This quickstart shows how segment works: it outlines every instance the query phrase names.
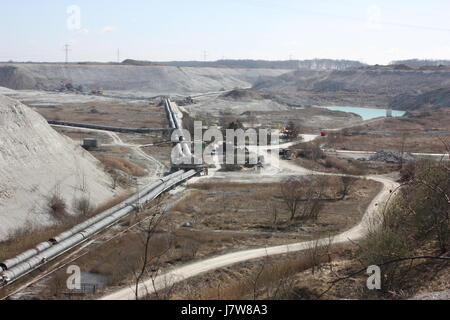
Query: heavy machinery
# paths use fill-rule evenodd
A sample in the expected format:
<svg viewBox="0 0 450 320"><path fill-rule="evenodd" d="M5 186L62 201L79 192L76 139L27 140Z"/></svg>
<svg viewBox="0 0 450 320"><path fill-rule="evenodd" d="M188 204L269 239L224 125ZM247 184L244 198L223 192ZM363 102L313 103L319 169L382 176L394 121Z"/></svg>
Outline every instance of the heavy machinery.
<svg viewBox="0 0 450 320"><path fill-rule="evenodd" d="M281 149L279 153L279 154L283 160L292 160L293 154L292 150L288 149Z"/></svg>
<svg viewBox="0 0 450 320"><path fill-rule="evenodd" d="M102 96L104 95L104 91L103 88L98 88L100 89L94 89L89 92L93 95L98 95Z"/></svg>

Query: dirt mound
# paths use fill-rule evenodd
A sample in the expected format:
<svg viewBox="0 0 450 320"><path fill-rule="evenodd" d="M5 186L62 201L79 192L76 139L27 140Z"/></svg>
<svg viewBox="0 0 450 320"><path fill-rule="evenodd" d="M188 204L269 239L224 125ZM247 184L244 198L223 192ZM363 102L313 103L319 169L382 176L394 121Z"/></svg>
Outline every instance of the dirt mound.
<svg viewBox="0 0 450 320"><path fill-rule="evenodd" d="M75 212L76 200L86 199L94 206L98 205L113 197L114 193L111 189L111 179L102 170L98 161L66 137L60 135L49 126L44 118L19 102L0 95L0 240L4 240L8 235L18 229L45 226L55 223L58 219L49 211L49 202L51 198L57 197L64 201L68 215Z"/></svg>
<svg viewBox="0 0 450 320"><path fill-rule="evenodd" d="M265 95L264 95L260 92L254 91L252 90L236 89L231 91L230 91L222 95L221 94L221 98L236 100L242 100L246 99L259 100L265 99Z"/></svg>

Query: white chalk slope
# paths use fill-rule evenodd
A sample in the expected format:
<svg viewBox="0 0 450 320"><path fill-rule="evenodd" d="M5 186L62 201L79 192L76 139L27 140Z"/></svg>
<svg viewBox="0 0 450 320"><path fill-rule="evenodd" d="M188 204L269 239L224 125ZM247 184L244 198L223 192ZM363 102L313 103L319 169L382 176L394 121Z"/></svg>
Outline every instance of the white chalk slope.
<svg viewBox="0 0 450 320"><path fill-rule="evenodd" d="M110 179L102 170L98 161L79 146L75 145L69 138L60 135L49 126L43 117L17 101L0 95L0 240L6 239L14 230L25 227L29 228L30 224L34 227L49 225L55 222L55 218L48 214L47 205L49 196L58 191L65 200L70 212L73 213L74 199L89 198L92 204L97 205L105 201L113 196Z"/></svg>
<svg viewBox="0 0 450 320"><path fill-rule="evenodd" d="M222 89L232 89L236 87L250 87L261 77L269 76L274 77L278 76L290 70L264 69L238 69L216 68L194 68L188 67L184 68L161 66L100 65L54 64L0 64L0 86L18 90L35 89L55 89L60 87L62 82L71 82L74 86L82 85L85 89L93 89L101 87L107 91L128 91L145 95L174 94L191 94L218 91Z"/></svg>

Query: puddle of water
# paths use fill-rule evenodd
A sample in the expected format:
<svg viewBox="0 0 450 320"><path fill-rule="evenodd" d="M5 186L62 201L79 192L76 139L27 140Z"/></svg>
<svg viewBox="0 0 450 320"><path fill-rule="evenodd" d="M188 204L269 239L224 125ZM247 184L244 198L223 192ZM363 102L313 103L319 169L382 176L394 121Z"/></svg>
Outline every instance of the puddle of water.
<svg viewBox="0 0 450 320"><path fill-rule="evenodd" d="M81 275L81 283L84 285L95 285L97 289L101 289L105 287L107 283L107 277L103 275L99 274L86 272L82 272Z"/></svg>

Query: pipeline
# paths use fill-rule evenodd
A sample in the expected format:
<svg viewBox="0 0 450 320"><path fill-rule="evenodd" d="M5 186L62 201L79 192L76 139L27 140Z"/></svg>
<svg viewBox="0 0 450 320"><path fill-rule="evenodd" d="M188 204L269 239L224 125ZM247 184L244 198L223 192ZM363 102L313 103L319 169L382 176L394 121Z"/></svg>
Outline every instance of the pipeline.
<svg viewBox="0 0 450 320"><path fill-rule="evenodd" d="M25 261L45 250L51 247L52 244L60 243L74 234L88 227L122 209L128 206L136 203L139 199L139 195L136 194L124 201L98 215L95 216L76 226L45 242L41 243L34 248L27 251L19 255L0 264L0 268L4 271L10 269L16 265ZM157 187L161 182L165 182L172 178L177 177L183 173L179 171L170 176L159 179L159 181L151 184L144 188L139 194L144 195Z"/></svg>
<svg viewBox="0 0 450 320"><path fill-rule="evenodd" d="M158 128L154 129L150 128L124 128L108 126L89 124L71 122L61 121L49 120L47 124L54 125L58 125L79 128L83 128L101 130L114 132L131 133L148 133L163 132L170 131L173 129L167 128Z"/></svg>
<svg viewBox="0 0 450 320"><path fill-rule="evenodd" d="M183 132L183 127L182 123L178 117L176 117L170 99L166 99L165 101L166 111L168 115L169 122L172 129L177 130L182 134ZM193 156L188 142L186 142L186 138L182 135L180 137L180 142L175 146L177 154L179 157L184 158L188 160L191 160Z"/></svg>
<svg viewBox="0 0 450 320"><path fill-rule="evenodd" d="M12 282L36 269L38 267L52 260L84 242L94 235L104 230L114 224L134 210L138 201L145 203L155 199L165 191L181 182L186 180L197 174L197 170L191 170L187 172L180 170L149 185L142 190L140 194L135 195L110 209L52 238L45 242L39 244L34 248L24 252L13 258L0 263L0 284L4 285ZM133 129L121 128L57 121L49 121L49 124L89 128L111 131L119 131L123 132L129 130L136 132L154 132L160 130L172 130L177 129L182 130L182 125L179 119L175 115L170 100L166 98L165 102L166 110L171 129ZM175 146L181 156L188 157L192 156L189 146L186 142L180 142ZM180 140L185 141L185 137L181 136Z"/></svg>
<svg viewBox="0 0 450 320"><path fill-rule="evenodd" d="M3 271L0 275L0 283L3 285L9 284L17 280L21 277L33 271L37 268L45 264L86 241L93 236L115 224L131 212L135 210L135 203L129 203L122 207L123 203L91 219L77 226L65 233L48 241L45 246L39 247L35 248L36 252L31 256L31 249L27 255L20 255L15 258L20 263L12 264L5 262L1 264ZM176 185L196 175L198 171L192 170L186 172L181 170L152 185L147 188L147 193L139 199L143 204L153 200L166 191Z"/></svg>

